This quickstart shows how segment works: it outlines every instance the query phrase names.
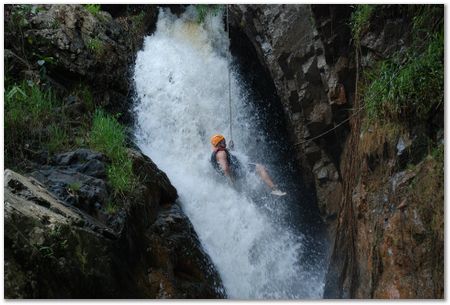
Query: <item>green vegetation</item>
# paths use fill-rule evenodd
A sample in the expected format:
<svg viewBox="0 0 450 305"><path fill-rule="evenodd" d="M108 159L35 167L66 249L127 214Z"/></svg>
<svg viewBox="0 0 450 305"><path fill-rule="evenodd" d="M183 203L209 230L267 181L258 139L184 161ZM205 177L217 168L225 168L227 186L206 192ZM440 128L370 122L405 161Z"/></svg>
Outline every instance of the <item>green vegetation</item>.
<svg viewBox="0 0 450 305"><path fill-rule="evenodd" d="M86 85L80 84L73 90L72 94L76 96L82 101L85 106L87 111L90 113L94 112L95 108L95 106L92 93L90 89Z"/></svg>
<svg viewBox="0 0 450 305"><path fill-rule="evenodd" d="M101 56L105 50L104 48L105 48L102 41L97 37L93 37L95 38L89 38L87 42L87 48L93 52L98 56Z"/></svg>
<svg viewBox="0 0 450 305"><path fill-rule="evenodd" d="M97 15L99 12L101 7L100 4L85 4L83 5L85 9L91 13L92 15L97 16Z"/></svg>
<svg viewBox="0 0 450 305"><path fill-rule="evenodd" d="M127 153L125 143L125 132L124 127L120 125L116 118L100 110L95 110L93 121L91 132L90 131L89 143L92 148L105 154L110 159L112 163L107 169L109 182L110 182L115 192L121 194L132 191L135 184L135 177L132 170L132 163Z"/></svg>
<svg viewBox="0 0 450 305"><path fill-rule="evenodd" d="M45 237L45 243L38 247L40 253L44 259L49 259L54 260L64 255L66 250L68 249L68 245L67 234L69 233L69 229L64 226L55 225L52 229Z"/></svg>
<svg viewBox="0 0 450 305"><path fill-rule="evenodd" d="M426 156L427 150L434 156L439 155L436 149L439 145L436 135L412 128L414 126L425 126L443 109L444 95L444 48L443 5L433 5L395 6L395 8L381 5L374 6L360 5L354 12L352 18L352 28L357 52L361 52L359 43L359 39L369 27L371 21L374 31L380 31L385 26L381 21L387 18L402 18L405 22L405 31L403 47L389 57L376 62L370 61L371 67L365 67L358 82L358 94L364 108L363 127L359 143L360 151L366 155L383 159L386 154L395 154L397 142L400 136L413 137L414 151L409 151L410 159L406 161L405 166L411 170Z"/></svg>
<svg viewBox="0 0 450 305"><path fill-rule="evenodd" d="M73 182L68 185L69 190L72 192L78 192L81 188L81 183L79 182Z"/></svg>
<svg viewBox="0 0 450 305"><path fill-rule="evenodd" d="M354 39L357 45L359 45L359 41L363 32L368 29L370 22L369 22L372 15L376 6L376 5L365 4L361 4L356 6L356 8L351 17L350 25L351 27L353 39Z"/></svg>
<svg viewBox="0 0 450 305"><path fill-rule="evenodd" d="M54 153L60 151L62 147L67 147L69 142L69 138L68 134L66 130L61 128L57 124L53 123L48 127L49 131L49 137L48 141L47 146L48 151L53 154Z"/></svg>
<svg viewBox="0 0 450 305"><path fill-rule="evenodd" d="M57 103L54 94L49 90L44 91L37 85L32 82L23 82L22 84L13 86L6 90L5 97L5 106L8 116L8 122L15 125L33 127L44 125L42 121L51 116L53 108Z"/></svg>
<svg viewBox="0 0 450 305"><path fill-rule="evenodd" d="M28 26L28 22L26 16L30 14L35 12L35 9L33 9L33 5L29 4L21 4L19 5L15 5L13 10L12 11L12 20L15 26L18 26L22 28Z"/></svg>
<svg viewBox="0 0 450 305"><path fill-rule="evenodd" d="M429 33L424 41L420 42L425 47L417 46L413 46L404 54L398 53L393 58L386 60L373 70L367 73L366 76L370 84L365 90L364 99L369 120L380 120L384 121L397 120L408 118L413 121L417 119L422 120L426 120L433 109L437 109L443 101L444 89L444 35L443 30L435 33Z"/></svg>
<svg viewBox="0 0 450 305"><path fill-rule="evenodd" d="M78 97L84 103L85 114L75 121L71 119L70 114L66 113L69 106L64 104L52 90L31 81L25 81L6 86L4 99L5 155L6 165L20 171L22 162L35 156L43 151L48 151L51 155L73 147L88 147L88 133L90 129L92 117L95 107L91 91L87 86L79 85L70 94Z"/></svg>
<svg viewBox="0 0 450 305"><path fill-rule="evenodd" d="M51 90L42 88L38 85L30 81L24 82L7 87L5 91L4 119L5 135L5 157L7 165L11 161L17 161L23 159L25 155L32 153L43 145L53 152L58 150L67 143L64 122L64 114L54 112L56 108L62 105ZM56 116L61 123L58 126L50 124L56 120Z"/></svg>
<svg viewBox="0 0 450 305"><path fill-rule="evenodd" d="M100 110L95 111L91 122L91 111L87 112L85 118L78 121L76 127L69 127L69 118L64 112L64 105L56 97L53 91L44 89L30 81L8 87L5 93L5 159L8 167L16 166L25 160L44 150L52 154L56 153L74 146L87 146L104 154L112 161L107 170L108 180L112 187L115 195L128 193L133 191L136 180L132 170L132 162L128 157L125 142L126 137L124 127L112 116ZM72 93L78 96L89 109L94 108L93 98L89 89L84 86L80 86ZM77 184L68 187L73 191L77 191Z"/></svg>
<svg viewBox="0 0 450 305"><path fill-rule="evenodd" d="M219 13L222 8L222 5L216 4L211 5L205 4L197 4L195 6L197 13L197 22L200 24L204 22L208 14L211 14L215 16Z"/></svg>
<svg viewBox="0 0 450 305"><path fill-rule="evenodd" d="M113 215L111 214L116 214L119 210L118 205L111 201L108 201L106 205L106 208L105 209L108 214Z"/></svg>
<svg viewBox="0 0 450 305"><path fill-rule="evenodd" d="M141 36L138 34L145 30L145 23L144 25L146 13L142 10L139 14L133 15L128 19L131 21L131 27L130 25L129 30L133 37ZM137 42L133 40L132 43L134 44Z"/></svg>
<svg viewBox="0 0 450 305"><path fill-rule="evenodd" d="M88 262L88 253L85 249L85 247L82 242L82 239L77 235L76 235L78 243L76 244L75 249L74 255L76 259L79 263L82 272L85 273Z"/></svg>
<svg viewBox="0 0 450 305"><path fill-rule="evenodd" d="M141 26L144 21L145 17L145 13L146 12L142 11L140 13L131 17L130 18L130 19L135 27L137 27Z"/></svg>

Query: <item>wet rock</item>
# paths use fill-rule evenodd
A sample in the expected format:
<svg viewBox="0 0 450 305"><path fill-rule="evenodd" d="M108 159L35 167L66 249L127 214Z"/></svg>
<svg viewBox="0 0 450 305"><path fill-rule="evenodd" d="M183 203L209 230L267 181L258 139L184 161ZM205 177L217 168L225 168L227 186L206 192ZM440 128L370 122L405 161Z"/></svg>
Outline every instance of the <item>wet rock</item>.
<svg viewBox="0 0 450 305"><path fill-rule="evenodd" d="M397 156L402 156L405 151L405 150L411 146L412 142L408 137L404 136L400 136L396 146L397 150Z"/></svg>
<svg viewBox="0 0 450 305"><path fill-rule="evenodd" d="M83 163L87 161L95 159L101 161L105 161L106 158L101 154L97 152L87 149L85 149L81 148L83 149L78 149L74 151L56 155L54 158L54 162L52 162L56 165L65 166L74 164L79 163Z"/></svg>
<svg viewBox="0 0 450 305"><path fill-rule="evenodd" d="M414 178L416 174L414 171L410 171L406 170L408 171L404 171L394 174L392 178L390 180L393 193L394 192L400 187L404 185L408 182L413 178Z"/></svg>
<svg viewBox="0 0 450 305"><path fill-rule="evenodd" d="M330 105L336 104L337 105L341 105L346 104L347 100L345 89L343 84L339 83L332 86L329 86L330 89L328 95L330 103Z"/></svg>
<svg viewBox="0 0 450 305"><path fill-rule="evenodd" d="M155 185L162 190L163 190L161 194L163 204L174 202L178 197L177 191L170 182L166 174L160 170L158 168L149 157L146 156L137 150L129 149L128 152L129 157L132 159L132 164L133 172L139 177L143 184L148 186Z"/></svg>
<svg viewBox="0 0 450 305"><path fill-rule="evenodd" d="M310 144L308 139L347 119L354 102L356 68L350 21L355 6L342 5L231 5L230 9L233 28L246 34L254 47L259 60L272 78L286 115L290 136L297 145L297 155L305 181L312 176L317 197L317 203L331 230L330 234L334 247L323 297L331 298L443 298L443 292L443 222L442 213L443 192L442 179L438 174L442 169L442 164L431 166L422 164L430 144L430 138L443 140L442 131L443 111L436 109L427 122L428 128L418 123L399 138L387 139L383 132L377 155L367 158L361 155L364 145L363 141L354 141L353 134L348 137L349 127L355 124L352 120ZM411 15L405 12L405 6L378 6L370 21L370 27L362 34L360 60L362 67L371 67L380 60L404 52L413 37Z"/></svg>
<svg viewBox="0 0 450 305"><path fill-rule="evenodd" d="M305 153L308 161L310 165L312 165L316 164L317 161L321 159L322 153L321 149L314 143L313 142L309 142L307 148L305 149Z"/></svg>
<svg viewBox="0 0 450 305"><path fill-rule="evenodd" d="M69 169L75 167L82 168L80 162L91 162L103 159L102 155L85 150L58 155L54 161L61 168L35 171L35 175L48 185L43 184L33 178L24 177L9 170L5 170L5 298L12 298L224 298L225 294L221 280L208 255L204 252L191 224L178 205L172 202L176 197L176 191L167 178L148 158L135 151L130 152L137 163L147 170L145 182L118 213L123 221L119 224L120 230L114 229L91 216L84 211L57 197L54 192L46 189L58 188L57 180L67 183L70 178ZM74 172L71 178L80 181L81 174ZM166 209L158 208L164 204Z"/></svg>
<svg viewBox="0 0 450 305"><path fill-rule="evenodd" d="M149 267L155 274L168 273L170 277L165 279L160 276L156 278L154 276L149 279L150 290L164 297L177 298L210 298L225 297L226 295L220 279L209 257L203 252L198 239L188 219L182 212L179 206L176 204L171 207L162 211L155 222L150 229L151 237L158 246L148 248L148 254L152 263ZM178 285L179 289L172 289Z"/></svg>
<svg viewBox="0 0 450 305"><path fill-rule="evenodd" d="M99 209L105 206L108 199L108 194L106 178L106 158L100 154L87 149L77 149L79 150L57 155L52 159L52 165L44 166L30 174L30 175L46 186L56 197L62 201L73 205L83 210L96 217Z"/></svg>
<svg viewBox="0 0 450 305"><path fill-rule="evenodd" d="M330 196L329 186L324 185L331 182L327 168L315 173L312 166L320 160L327 161L329 155L339 155L340 146L337 142L341 136L345 139L345 132L337 130L325 142L318 138L311 143L305 143L310 138L316 136L332 127L335 120L339 122L344 119L347 112L342 112L344 117L334 118L334 112L352 102L347 93L353 89L353 69L348 59L351 55L348 42L351 37L346 20L350 17L351 9L347 6L273 5L231 5L230 12L232 26L244 32L254 47L259 60L271 76L288 119L288 129L294 142L307 144L296 146L297 159L304 165L300 171L304 176L304 181L310 181L318 172L320 179L314 180L318 200L332 200L330 211L334 211L335 202ZM338 32L331 30L331 24L343 29ZM329 203L325 201L317 204L323 208ZM323 214L324 219L330 218L328 214ZM335 33L334 37L329 33ZM325 207L322 211L328 211Z"/></svg>
<svg viewBox="0 0 450 305"><path fill-rule="evenodd" d="M7 169L5 175L5 298L95 298L120 297L120 280L113 276L115 266L111 260L112 243L117 236L108 228L88 215L79 210L67 206L53 196L45 187L35 180L24 177ZM112 238L106 238L103 232L108 232Z"/></svg>
<svg viewBox="0 0 450 305"><path fill-rule="evenodd" d="M17 54L22 54L22 47L26 50L28 56L46 58L41 63L45 69L47 77L64 88L70 88L81 80L95 88L94 101L111 110L127 116L129 106L127 102L127 98L130 87L129 79L130 73L129 66L132 62L137 50L142 44L144 35L153 28L156 23L156 6L149 5L137 12L132 12L133 5L129 6L131 15L114 19L108 12L100 11L95 14L90 13L83 5L39 5L34 13L23 15L28 25L22 29L25 46L8 42L16 36L22 34L8 31L7 47ZM82 110L80 105L70 107L70 111L77 112Z"/></svg>
<svg viewBox="0 0 450 305"><path fill-rule="evenodd" d="M389 19L385 20L383 25L378 27L374 27L364 35L361 39L361 45L369 49L379 56L386 58L390 56L395 52L403 48L408 42L410 38L408 35L410 29L408 23L401 19Z"/></svg>

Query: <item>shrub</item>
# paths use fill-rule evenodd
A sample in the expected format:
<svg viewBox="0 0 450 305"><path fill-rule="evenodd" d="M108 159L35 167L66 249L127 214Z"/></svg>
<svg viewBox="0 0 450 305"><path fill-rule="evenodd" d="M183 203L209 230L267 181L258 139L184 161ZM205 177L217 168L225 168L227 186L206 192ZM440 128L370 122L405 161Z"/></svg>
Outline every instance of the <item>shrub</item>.
<svg viewBox="0 0 450 305"><path fill-rule="evenodd" d="M25 81L19 84L15 84L9 87L5 91L4 108L5 112L4 116L5 138L5 155L6 159L13 158L13 159L22 158L25 150L35 150L40 148L42 144L48 141L49 137L46 133L46 128L52 121L55 116L54 107L60 104L51 90L43 90L36 84L30 81L25 83ZM58 147L53 146L54 150Z"/></svg>
<svg viewBox="0 0 450 305"><path fill-rule="evenodd" d="M116 214L119 210L119 208L117 204L111 201L108 201L105 208L106 212L111 215L114 214Z"/></svg>
<svg viewBox="0 0 450 305"><path fill-rule="evenodd" d="M142 11L140 13L131 17L130 18L134 26L142 26L143 23L145 19L145 13L146 12Z"/></svg>
<svg viewBox="0 0 450 305"><path fill-rule="evenodd" d="M207 15L210 14L217 15L220 10L221 10L222 6L223 5L213 4L215 5L201 4L194 5L197 12L197 21L198 23L202 23L204 22Z"/></svg>
<svg viewBox="0 0 450 305"><path fill-rule="evenodd" d="M359 40L361 38L361 34L368 28L370 19L374 10L376 6L368 4L360 4L362 5L357 5L355 10L352 14L350 22L352 33L353 38L358 46Z"/></svg>
<svg viewBox="0 0 450 305"><path fill-rule="evenodd" d="M84 5L83 5L85 9L91 13L92 15L97 16L97 15L100 10L100 6L101 8L100 4L86 4Z"/></svg>
<svg viewBox="0 0 450 305"><path fill-rule="evenodd" d="M15 25L20 27L21 28L27 27L29 24L28 19L27 21L27 16L36 11L34 7L33 9L33 5L29 4L20 4L18 5L14 5L12 12L12 16L13 18L12 20Z"/></svg>
<svg viewBox="0 0 450 305"><path fill-rule="evenodd" d="M78 86L73 89L71 94L77 96L82 102L85 106L87 111L90 113L94 112L95 108L95 105L92 93L90 89L86 84L80 83Z"/></svg>
<svg viewBox="0 0 450 305"><path fill-rule="evenodd" d="M69 146L70 140L69 133L66 125L67 119L63 111L54 111L61 108L62 104L56 97L53 91L42 89L40 86L30 81L8 87L5 93L5 147L7 152L7 156L17 156L21 158L24 156L23 150L37 151L43 148L52 153L60 151Z"/></svg>
<svg viewBox="0 0 450 305"><path fill-rule="evenodd" d="M56 124L54 123L49 126L49 134L48 141L46 145L48 150L50 153L54 153L60 151L68 145L69 141L69 137L67 131Z"/></svg>
<svg viewBox="0 0 450 305"><path fill-rule="evenodd" d="M132 171L132 162L128 157L125 144L125 131L123 126L112 116L107 114L101 110L95 110L92 127L89 138L89 143L92 148L105 154L111 161L111 165L107 168L108 175L108 179L115 192L121 194L132 191L135 183L135 177Z"/></svg>
<svg viewBox="0 0 450 305"><path fill-rule="evenodd" d="M102 55L105 50L104 47L103 42L97 37L93 37L95 38L89 38L86 45L88 49L98 56Z"/></svg>
<svg viewBox="0 0 450 305"><path fill-rule="evenodd" d="M78 182L73 182L68 185L68 189L72 192L78 192L81 188L82 184L81 183L77 181Z"/></svg>
<svg viewBox="0 0 450 305"><path fill-rule="evenodd" d="M395 119L406 117L423 120L427 118L433 108L437 108L443 101L444 87L444 70L443 59L444 53L443 32L435 34L427 48L423 52L419 53L413 48L404 56L398 55L392 59L384 61L377 69L369 74L370 85L367 88L364 98L369 120L376 119L386 120Z"/></svg>

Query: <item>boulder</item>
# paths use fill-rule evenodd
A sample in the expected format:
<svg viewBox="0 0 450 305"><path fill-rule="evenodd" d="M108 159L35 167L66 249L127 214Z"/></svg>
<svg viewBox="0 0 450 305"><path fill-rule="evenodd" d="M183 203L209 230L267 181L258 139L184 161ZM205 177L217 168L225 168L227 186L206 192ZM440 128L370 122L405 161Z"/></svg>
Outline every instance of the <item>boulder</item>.
<svg viewBox="0 0 450 305"><path fill-rule="evenodd" d="M5 228L5 298L95 298L120 297L120 281L114 274L116 267L113 262L111 253L113 241L118 238L114 232L98 221L83 212L60 201L47 191L43 185L31 178L27 178L9 170L5 170L5 214L4 218Z"/></svg>
<svg viewBox="0 0 450 305"><path fill-rule="evenodd" d="M104 209L108 200L108 194L106 178L106 157L99 153L86 149L79 149L74 151L57 155L51 161L51 165L42 166L41 168L31 173L32 176L43 184L60 200L73 205L87 212L92 215L96 216L99 210Z"/></svg>
<svg viewBox="0 0 450 305"><path fill-rule="evenodd" d="M80 183L78 203L84 198L89 202L98 202L109 196L108 187L104 188L105 180L96 177L103 176L101 163L105 165L106 159L102 154L86 149L80 149L55 156L49 166L33 172L33 177L26 177L9 170L5 170L5 298L222 298L226 296L221 280L209 257L204 251L190 222L176 202L177 193L167 177L150 159L138 151L130 150L129 155L133 162L133 169L138 170L139 183L134 193L124 200L119 212L113 217L114 221L106 221L89 210L78 208L70 193L74 183Z"/></svg>
<svg viewBox="0 0 450 305"><path fill-rule="evenodd" d="M184 299L189 298L208 298L227 297L220 278L207 254L203 250L191 224L182 211L179 205L175 204L169 208L162 211L159 215L157 220L153 223L148 232L149 237L152 241L151 245L147 250L148 260L150 263L148 267L152 274L149 278L149 290L159 298L180 298ZM167 274L166 278L161 277L162 274Z"/></svg>
<svg viewBox="0 0 450 305"><path fill-rule="evenodd" d="M100 11L92 13L83 5L55 5L34 5L29 13L25 10L26 5L11 5L6 8L5 18L8 29L5 39L12 69L17 70L24 70L28 74L34 70L45 71L44 75L34 77L36 82L45 81L63 90L71 89L81 81L87 86L91 86L95 104L103 106L112 112L123 114L123 122L130 122L128 96L131 89L129 66L133 63L137 50L142 46L144 35L154 29L157 18L157 6L149 5L133 11L133 5L127 5L130 15L113 18L108 12ZM14 19L16 15L23 19L24 24L19 30L14 24ZM82 109L82 105L70 107L69 112L78 112ZM17 37L21 37L22 44L15 42ZM22 57L27 60L16 60Z"/></svg>
<svg viewBox="0 0 450 305"><path fill-rule="evenodd" d="M304 181L310 181L313 176L317 177L313 171L313 165L321 160L326 163L329 155L339 156L340 152L333 151L342 147L337 143L344 140L346 132L343 126L324 141L320 138L307 143L309 139L321 134L342 121L349 112L340 110L352 103L348 93L353 87L353 70L349 61L351 54L348 42L350 35L346 24L352 10L347 6L293 5L230 5L231 25L238 31L243 31L254 48L259 60L272 79L286 115L288 130L294 143L304 143L304 145L296 145L296 158L301 165L300 172ZM322 208L322 212L329 211L335 212L335 200L321 202L331 198L329 188L339 183L327 178L328 174L324 168L317 179L313 179L318 195L318 206L323 207L330 203L330 209ZM323 214L323 219L331 219L329 214ZM335 112L344 113L344 117L334 115ZM342 30L337 32L332 29L338 27ZM323 190L324 194L319 194Z"/></svg>

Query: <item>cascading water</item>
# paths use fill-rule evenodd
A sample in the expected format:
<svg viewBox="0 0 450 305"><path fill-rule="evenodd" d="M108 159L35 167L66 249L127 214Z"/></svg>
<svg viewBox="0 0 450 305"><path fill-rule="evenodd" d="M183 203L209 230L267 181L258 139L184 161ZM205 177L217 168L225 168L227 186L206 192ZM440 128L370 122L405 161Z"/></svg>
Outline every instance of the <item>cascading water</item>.
<svg viewBox="0 0 450 305"><path fill-rule="evenodd" d="M249 171L246 192L237 192L214 173L209 161L210 153L209 137L215 133L223 133L226 137L229 129L228 74L230 63L227 58L229 43L221 16L208 16L203 24L197 24L195 8L189 7L181 17L176 17L167 10L160 10L156 32L145 39L143 50L137 55L134 77L136 93L136 139L139 146L169 177L179 193L181 206L192 222L204 248L211 258L222 278L228 297L242 299L278 298L284 299L321 298L323 289L324 265L312 266L305 258L305 236L285 223L283 215L289 214L288 206L270 196L268 191L255 175ZM248 96L237 73L231 72L234 141L238 149L234 153L244 165L251 161L249 157L252 150L275 154L265 143L265 135L256 127L257 113L248 101Z"/></svg>

